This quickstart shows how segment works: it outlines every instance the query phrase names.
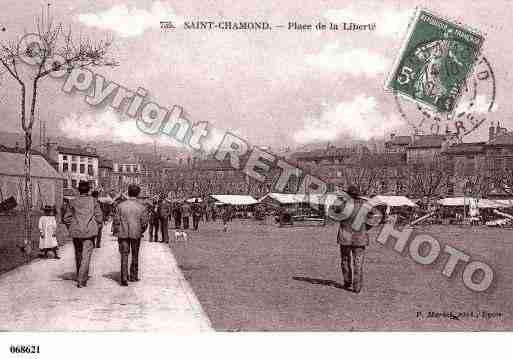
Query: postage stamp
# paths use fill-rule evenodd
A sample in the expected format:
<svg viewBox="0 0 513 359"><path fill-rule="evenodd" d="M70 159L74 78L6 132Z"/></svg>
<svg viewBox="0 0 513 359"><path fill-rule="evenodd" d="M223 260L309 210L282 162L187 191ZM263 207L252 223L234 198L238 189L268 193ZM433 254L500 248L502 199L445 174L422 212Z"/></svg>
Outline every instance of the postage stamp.
<svg viewBox="0 0 513 359"><path fill-rule="evenodd" d="M403 47L387 81L386 88L401 96L441 113L449 113L453 111L467 78L476 64L484 41L483 35L460 24L444 19L421 8L417 13L414 20L410 26L406 42Z"/></svg>
<svg viewBox="0 0 513 359"><path fill-rule="evenodd" d="M492 66L486 56L480 55L474 67L461 88L457 103L457 105L452 112L439 112L422 104L408 100L396 93L394 95L394 101L398 112L401 117L412 129L415 133L419 133L433 135L440 135L461 140L466 136L478 129L489 117L496 107L496 81L494 72Z"/></svg>

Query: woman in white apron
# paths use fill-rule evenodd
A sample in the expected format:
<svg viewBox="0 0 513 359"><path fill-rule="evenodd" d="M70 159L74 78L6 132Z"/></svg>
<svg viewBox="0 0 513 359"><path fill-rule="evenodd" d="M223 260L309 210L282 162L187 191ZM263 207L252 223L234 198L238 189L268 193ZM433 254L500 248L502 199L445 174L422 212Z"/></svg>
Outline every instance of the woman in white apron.
<svg viewBox="0 0 513 359"><path fill-rule="evenodd" d="M39 222L39 229L40 233L39 248L43 253L43 255L46 259L48 256L48 252L52 250L55 259L60 259L57 252L58 247L58 243L56 237L57 225L54 213L53 207L49 206L45 206L44 211L44 215L40 217Z"/></svg>

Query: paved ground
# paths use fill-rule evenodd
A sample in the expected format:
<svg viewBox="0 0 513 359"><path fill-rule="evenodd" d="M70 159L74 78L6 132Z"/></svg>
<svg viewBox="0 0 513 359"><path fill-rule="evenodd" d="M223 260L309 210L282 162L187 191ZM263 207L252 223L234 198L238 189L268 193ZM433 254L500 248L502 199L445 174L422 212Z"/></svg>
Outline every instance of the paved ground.
<svg viewBox="0 0 513 359"><path fill-rule="evenodd" d="M60 251L62 260L37 260L0 276L0 330L31 330L46 331L75 330L140 331L153 331L194 332L211 330L210 324L194 294L178 268L174 257L167 245L142 241L140 257L140 282L131 283L129 287L119 287L119 255L116 242L109 234L109 228L105 227L103 245L93 253L90 279L86 288L78 289L74 280L74 261L72 243L67 243Z"/></svg>
<svg viewBox="0 0 513 359"><path fill-rule="evenodd" d="M23 213L17 213L12 215L0 215L0 228L2 229L0 232L0 274L1 274L27 262L27 258L26 257L17 246L23 243L24 237L24 218ZM38 215L34 215L32 222L32 246L37 249L39 245ZM68 241L67 232L64 226L60 225L57 232L57 239L61 245ZM30 254L30 259L35 259L40 251L36 250Z"/></svg>
<svg viewBox="0 0 513 359"><path fill-rule="evenodd" d="M172 244L173 253L216 330L235 331L265 331L288 330L296 331L357 330L511 330L513 326L513 230L478 227L442 226L418 227L418 231L426 232L480 260L484 260L494 268L496 275L495 287L483 293L470 292L461 282L462 268L458 268L452 279L443 278L441 272L447 257L443 255L434 265L423 266L415 263L406 252L402 255L375 242L375 234L366 253L364 288L359 295L336 287L341 281L338 247L336 243L336 226L316 227L283 227L236 221L231 223L229 233L223 233L221 224L201 224L199 233L192 234L192 241ZM429 311L438 312L447 311L480 313L484 311L501 313L501 317L485 318L426 318ZM417 318L418 311L424 312L424 318Z"/></svg>

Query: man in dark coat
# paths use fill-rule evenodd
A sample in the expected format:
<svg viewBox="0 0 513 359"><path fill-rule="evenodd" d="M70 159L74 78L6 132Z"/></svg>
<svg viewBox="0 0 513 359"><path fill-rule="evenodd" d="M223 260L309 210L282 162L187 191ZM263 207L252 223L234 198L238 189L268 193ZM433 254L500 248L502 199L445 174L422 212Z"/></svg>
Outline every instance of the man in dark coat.
<svg viewBox="0 0 513 359"><path fill-rule="evenodd" d="M183 228L184 229L186 230L189 229L189 219L191 212L191 207L187 201L184 201L181 207L182 220Z"/></svg>
<svg viewBox="0 0 513 359"><path fill-rule="evenodd" d="M158 206L158 213L160 222L161 238L161 242L165 243L169 243L168 226L171 206L170 208L170 202L163 195L160 202Z"/></svg>
<svg viewBox="0 0 513 359"><path fill-rule="evenodd" d="M158 203L155 199L152 203L148 204L149 226L149 241L152 242L157 242L158 240L159 222L159 217L157 212L158 206L157 208Z"/></svg>
<svg viewBox="0 0 513 359"><path fill-rule="evenodd" d="M360 212L365 201L361 197L359 191L356 186L349 186L346 192L348 196L347 200L352 202L354 206L349 216L341 221L337 237L337 242L340 246L341 260L341 266L345 288L353 291L359 293L362 287L363 271L364 255L365 247L369 244L368 225L359 217L365 212ZM346 208L352 207L348 202Z"/></svg>
<svg viewBox="0 0 513 359"><path fill-rule="evenodd" d="M198 199L196 199L192 206L192 212L193 228L196 232L198 230L199 222L200 219L202 215L202 209Z"/></svg>
<svg viewBox="0 0 513 359"><path fill-rule="evenodd" d="M173 215L174 219L175 229L181 229L182 219L182 214L181 205L179 202L175 202L173 208Z"/></svg>

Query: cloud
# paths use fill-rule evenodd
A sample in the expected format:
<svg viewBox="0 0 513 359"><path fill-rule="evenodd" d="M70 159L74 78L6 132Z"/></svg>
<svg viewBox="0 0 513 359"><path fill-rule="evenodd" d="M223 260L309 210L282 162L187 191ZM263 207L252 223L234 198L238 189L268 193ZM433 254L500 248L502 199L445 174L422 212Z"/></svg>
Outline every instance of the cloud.
<svg viewBox="0 0 513 359"><path fill-rule="evenodd" d="M65 136L71 139L78 139L88 141L108 141L116 143L151 144L155 142L159 145L186 148L186 146L172 137L164 134L151 136L143 132L138 128L134 119L122 119L118 113L111 109L97 113L86 113L80 114L72 113L67 117L61 120L58 126L61 133ZM225 136L225 131L209 125L208 130L208 134L200 139L203 151L207 152L211 152L217 149Z"/></svg>
<svg viewBox="0 0 513 359"><path fill-rule="evenodd" d="M180 143L167 136L151 136L140 131L137 126L135 120L131 119L121 119L118 113L110 109L97 113L86 113L80 114L72 113L67 117L61 120L59 124L59 129L66 137L84 140L109 141L121 143L150 144L156 140L158 144L172 146L181 146Z"/></svg>
<svg viewBox="0 0 513 359"><path fill-rule="evenodd" d="M343 50L338 42L335 42L324 46L320 53L313 55L306 55L305 62L309 65L329 72L344 73L356 76L361 75L371 77L384 73L388 64L388 59L378 53L364 49L358 49Z"/></svg>
<svg viewBox="0 0 513 359"><path fill-rule="evenodd" d="M352 4L344 8L328 10L323 14L325 18L334 23L348 22L352 22L364 24L371 23L376 23L376 28L375 33L382 37L395 38L399 38L406 33L409 21L412 17L414 13L414 9L397 9L387 4L376 2L362 2L356 4Z"/></svg>
<svg viewBox="0 0 513 359"><path fill-rule="evenodd" d="M134 6L130 7L126 5L117 5L105 11L96 13L87 13L78 15L78 21L89 27L94 27L105 30L110 30L116 33L122 37L134 37L143 34L146 30L160 27L160 21L171 21L176 24L180 21L173 8L167 3L157 1L152 4L151 9L139 9Z"/></svg>
<svg viewBox="0 0 513 359"><path fill-rule="evenodd" d="M294 140L299 143L307 143L328 141L332 141L342 137L350 137L354 139L367 140L373 137L382 137L385 126L387 131L392 131L399 128L404 124L398 116L392 115L384 115L378 108L377 100L371 96L360 95L347 102L341 102L324 110L319 117L312 117L304 119L304 125L302 129L294 133Z"/></svg>

